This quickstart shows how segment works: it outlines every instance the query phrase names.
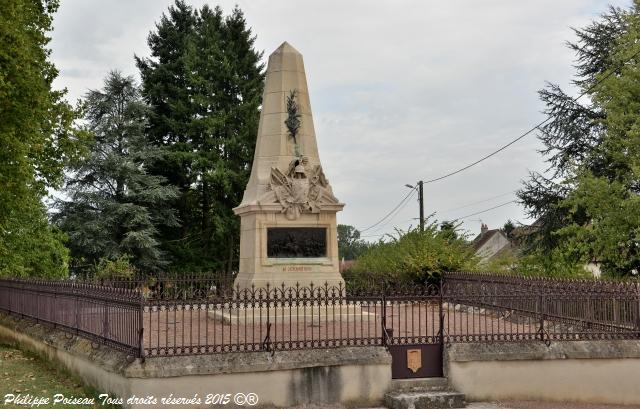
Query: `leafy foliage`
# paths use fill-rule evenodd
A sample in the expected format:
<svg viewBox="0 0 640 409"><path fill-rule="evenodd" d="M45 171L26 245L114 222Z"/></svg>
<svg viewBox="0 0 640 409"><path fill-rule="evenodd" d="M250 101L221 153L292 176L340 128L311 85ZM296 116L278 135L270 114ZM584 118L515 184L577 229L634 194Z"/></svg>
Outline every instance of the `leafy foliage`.
<svg viewBox="0 0 640 409"><path fill-rule="evenodd" d="M368 243L360 238L360 233L354 226L348 225L338 224L337 228L338 248L338 253L340 258L344 258L346 260L355 260L369 247Z"/></svg>
<svg viewBox="0 0 640 409"><path fill-rule="evenodd" d="M491 259L486 263L480 264L473 270L482 272L501 273L512 274L522 276L538 277L561 278L586 278L590 275L581 264L576 264L571 257L572 255L568 246L564 246L557 249L552 250L550 254L542 254L535 252L529 254L523 255L515 251L507 251L498 256Z"/></svg>
<svg viewBox="0 0 640 409"><path fill-rule="evenodd" d="M510 240L513 238L514 231L516 228L512 220L509 219L503 226L502 230Z"/></svg>
<svg viewBox="0 0 640 409"><path fill-rule="evenodd" d="M127 255L122 255L112 260L105 258L99 259L93 270L93 274L95 278L100 279L129 278L134 277L136 270L131 264L131 257Z"/></svg>
<svg viewBox="0 0 640 409"><path fill-rule="evenodd" d="M287 129L295 144L297 144L296 136L298 132L301 125L301 114L299 113L299 109L295 99L296 99L297 91L294 89L287 98L286 107L288 115L285 124Z"/></svg>
<svg viewBox="0 0 640 409"><path fill-rule="evenodd" d="M640 25L637 4L627 10L610 8L608 12L585 29L577 30L578 42L569 45L577 54L577 77L574 83L591 97L587 105L575 102L555 84L540 92L552 120L542 128L540 138L545 145L544 153L550 166L548 175L533 174L518 195L527 208L530 216L537 218L537 231L529 242L528 252L547 268L557 268L563 271L581 271L577 267L589 262L599 263L606 274L617 276L636 274L640 268L638 196L640 192L640 181L638 169L640 150L638 130L640 116L640 80L638 34Z"/></svg>
<svg viewBox="0 0 640 409"><path fill-rule="evenodd" d="M77 139L83 134L74 132L72 125L78 114L64 100L65 90L56 91L52 89L52 83L59 73L49 60L50 50L46 48L50 40L47 34L51 29L53 13L58 9L57 0L6 0L1 3L0 24L0 146L0 275L60 276L67 274L67 252L62 244L63 236L48 224L45 210L41 200L46 194L46 189L58 186L62 178L64 164L77 155Z"/></svg>
<svg viewBox="0 0 640 409"><path fill-rule="evenodd" d="M159 149L159 154L150 164L150 173L164 178L178 189L178 195L171 205L181 222L180 226L163 226L160 231L161 245L171 258L172 269L191 271L214 270L229 272L236 269L238 260L239 222L231 209L240 203L249 174L254 151L264 79L263 66L260 62L262 54L254 50L255 40L240 9L236 8L225 18L220 8L212 9L205 5L199 10L194 10L182 1L178 0L161 19L147 39L152 57L136 59L142 78L144 98L151 108L147 133L148 143Z"/></svg>
<svg viewBox="0 0 640 409"><path fill-rule="evenodd" d="M63 244L66 238L64 234L49 224L44 206L37 195L25 196L20 197L19 203L12 204L8 213L4 213L1 217L6 218L2 223L2 231L0 235L0 276L27 277L27 276L49 278L64 277L68 275L69 250Z"/></svg>
<svg viewBox="0 0 640 409"><path fill-rule="evenodd" d="M168 205L169 201L177 197L177 189L166 185L164 177L148 174L146 164L157 156L156 150L147 146L144 131L148 109L141 99L139 91L131 77L123 77L119 72L110 72L105 80L103 91L93 90L86 95L85 106L85 117L89 130L95 138L88 146L89 154L82 160L78 160L69 168L70 174L65 185L65 192L71 200L58 202L59 213L55 215L55 221L69 236L68 245L74 257L90 264L102 264L130 257L135 266L148 270L156 270L166 264L157 239L159 226L178 226L174 212Z"/></svg>
<svg viewBox="0 0 640 409"><path fill-rule="evenodd" d="M463 237L453 237L448 229L440 230L436 222L426 224L422 233L418 228L404 232L400 232L399 238L393 238L388 242L379 242L373 245L359 257L356 264L352 269L352 279L357 280L400 283L424 283L447 271L461 271L474 269L477 263L472 247Z"/></svg>

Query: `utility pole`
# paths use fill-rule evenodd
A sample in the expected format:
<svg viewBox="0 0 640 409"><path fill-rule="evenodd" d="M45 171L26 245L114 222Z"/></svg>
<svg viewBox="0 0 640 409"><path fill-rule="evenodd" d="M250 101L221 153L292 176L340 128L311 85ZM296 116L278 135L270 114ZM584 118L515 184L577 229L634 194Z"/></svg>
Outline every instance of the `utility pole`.
<svg viewBox="0 0 640 409"><path fill-rule="evenodd" d="M417 189L418 191L419 210L420 230L422 233L424 230L424 204L423 187L423 183L425 183L421 180L422 181L418 181L416 186L415 187L409 184L404 185L411 189Z"/></svg>
<svg viewBox="0 0 640 409"><path fill-rule="evenodd" d="M423 186L423 182L421 179L418 183L418 191L419 209L420 227L420 231L423 232L424 230L424 205Z"/></svg>

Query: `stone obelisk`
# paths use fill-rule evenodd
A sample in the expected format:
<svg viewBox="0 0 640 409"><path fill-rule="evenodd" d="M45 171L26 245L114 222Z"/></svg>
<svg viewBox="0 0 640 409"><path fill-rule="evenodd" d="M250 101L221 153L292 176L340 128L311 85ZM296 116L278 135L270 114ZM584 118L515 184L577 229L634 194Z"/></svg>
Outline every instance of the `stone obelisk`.
<svg viewBox="0 0 640 409"><path fill-rule="evenodd" d="M240 254L239 272L234 284L241 288L285 285L337 285L343 283L339 270L336 213L345 206L336 199L320 163L302 54L285 42L269 56L255 153L250 177L241 204L233 210L241 219Z"/></svg>

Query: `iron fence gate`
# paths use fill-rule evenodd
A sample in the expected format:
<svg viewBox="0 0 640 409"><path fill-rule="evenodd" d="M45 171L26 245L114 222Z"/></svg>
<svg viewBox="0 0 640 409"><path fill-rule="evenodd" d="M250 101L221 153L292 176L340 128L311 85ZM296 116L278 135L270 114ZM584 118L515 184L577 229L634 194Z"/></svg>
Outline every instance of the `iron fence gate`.
<svg viewBox="0 0 640 409"><path fill-rule="evenodd" d="M439 284L414 287L410 289L404 288L385 289L382 294L384 307L383 312L383 329L385 343L392 357L392 378L396 379L434 377L440 377L444 374L442 366L444 335L444 316L442 294L442 282Z"/></svg>

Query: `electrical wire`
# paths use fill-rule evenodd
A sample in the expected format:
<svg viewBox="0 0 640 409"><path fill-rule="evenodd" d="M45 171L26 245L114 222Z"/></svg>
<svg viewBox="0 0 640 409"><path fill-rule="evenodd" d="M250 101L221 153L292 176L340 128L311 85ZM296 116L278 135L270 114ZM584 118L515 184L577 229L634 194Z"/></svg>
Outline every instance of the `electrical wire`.
<svg viewBox="0 0 640 409"><path fill-rule="evenodd" d="M515 143L524 138L550 121L553 118L549 115L546 119L540 122L513 140L494 151L467 165L461 168L436 178L423 181L423 184L432 183L444 179L462 172L476 165L506 149ZM586 90L581 93L576 97L572 99L575 102L582 98L618 71L627 63L639 55L640 55L640 50L620 64L615 70L612 70ZM414 194L417 189L415 186L393 209L377 222L359 232L365 232L377 226L388 218L402 206L406 205L408 198ZM458 218L462 219L482 213L516 202L515 200L478 212ZM466 205L461 207L466 207Z"/></svg>
<svg viewBox="0 0 640 409"><path fill-rule="evenodd" d="M413 187L409 193L389 212L382 218L377 222L370 226L364 229L358 231L362 232L361 233L369 230L377 226L389 218L390 216L394 218L395 214L392 216L394 212L401 210L401 207L404 207L410 198L417 191L417 187Z"/></svg>
<svg viewBox="0 0 640 409"><path fill-rule="evenodd" d="M410 201L408 199L402 206L398 208L396 212L391 216L383 223L379 225L376 229L375 229L370 233L375 233L381 230L391 222ZM406 221L410 221L414 219L409 219L411 220L406 220L398 222L399 223L405 223Z"/></svg>
<svg viewBox="0 0 640 409"><path fill-rule="evenodd" d="M455 218L454 220L461 220L470 217L496 209L513 203L517 203L517 201L515 200L511 200L511 201L486 209L476 212L460 217Z"/></svg>
<svg viewBox="0 0 640 409"><path fill-rule="evenodd" d="M457 170L448 173L442 176L435 178L423 181L424 184L432 183L452 176L464 171L478 164L502 151L530 134L550 121L553 118L550 116L545 119L513 140L494 151L471 163ZM591 92L595 88L621 69L624 65L640 54L640 50L625 61L618 67L610 72L599 80L586 90L579 94L577 97L573 98L573 102L577 102L581 98Z"/></svg>
<svg viewBox="0 0 640 409"><path fill-rule="evenodd" d="M442 214L450 213L450 212L461 209L478 204L483 203L502 197L516 193L519 190L515 190L508 192L481 200L470 203L457 207L445 210L437 213Z"/></svg>

